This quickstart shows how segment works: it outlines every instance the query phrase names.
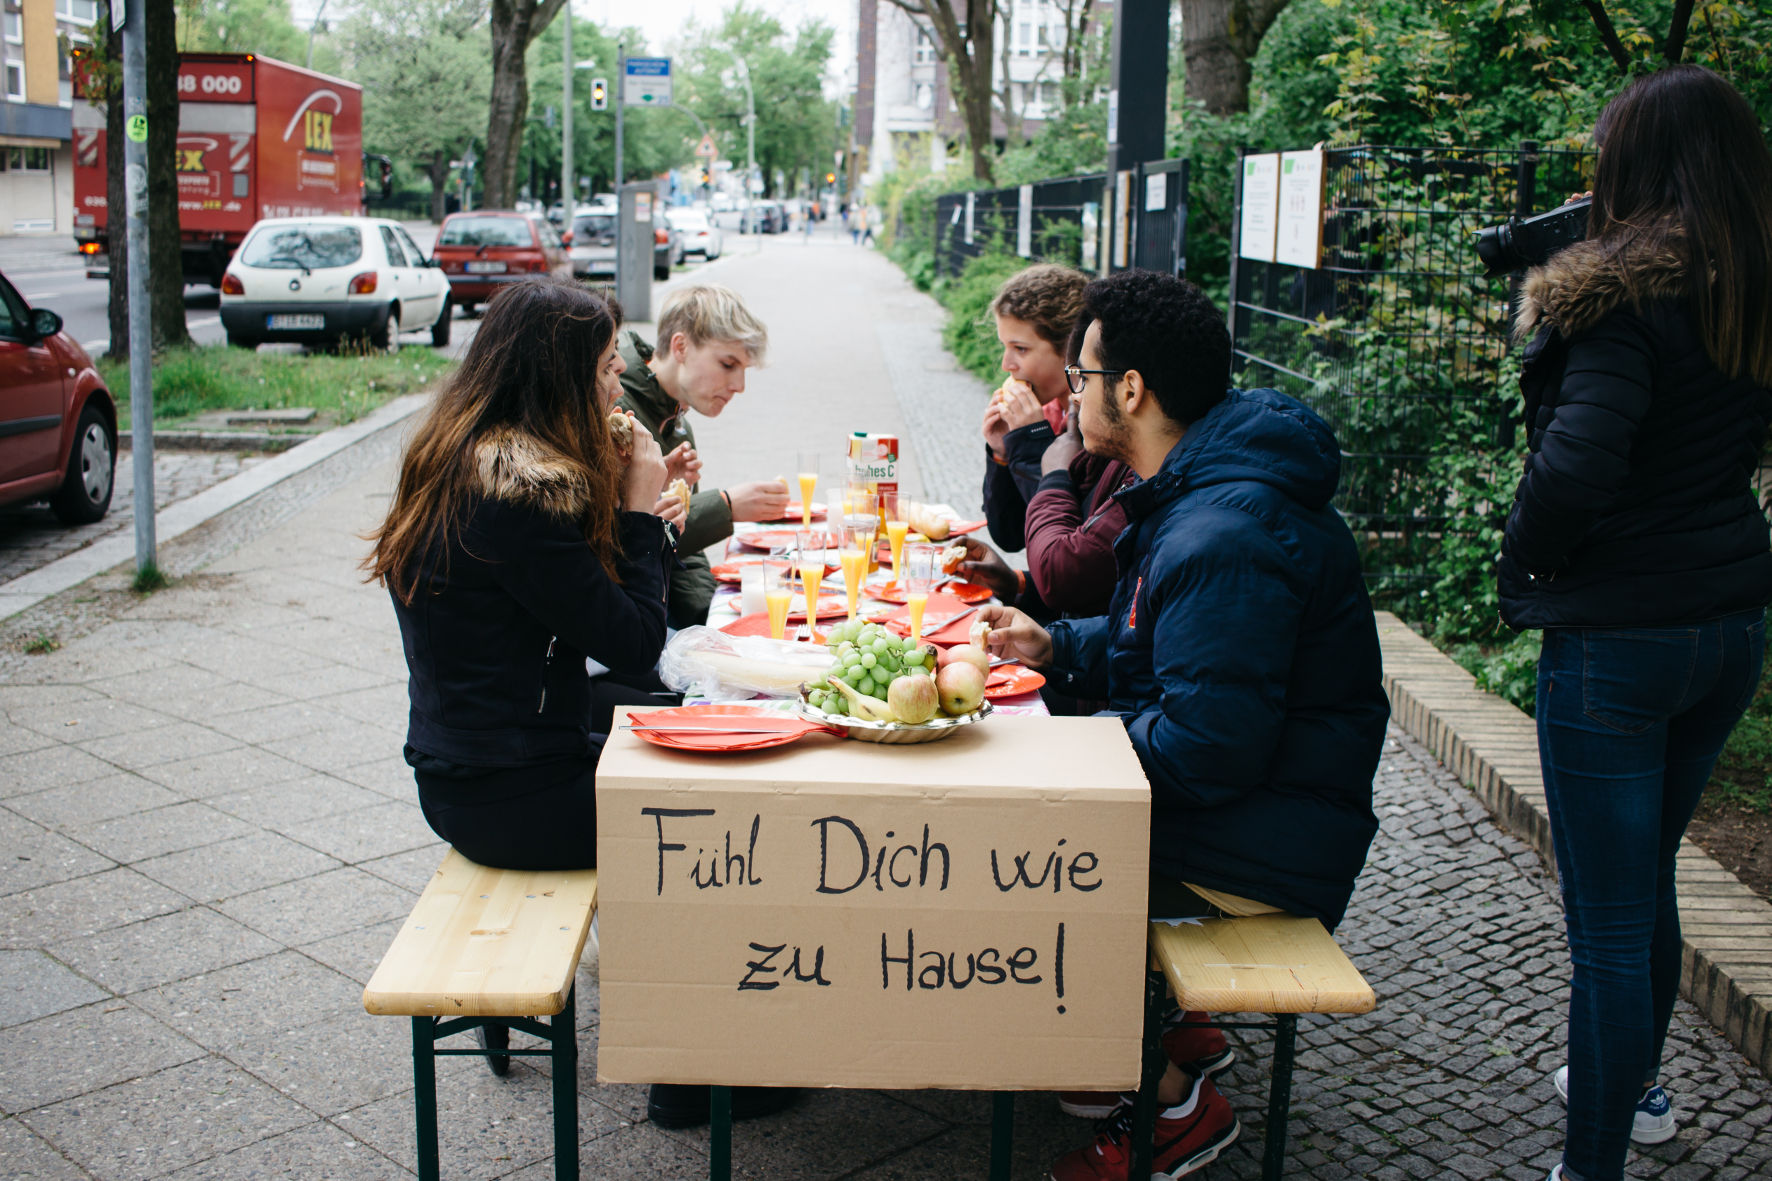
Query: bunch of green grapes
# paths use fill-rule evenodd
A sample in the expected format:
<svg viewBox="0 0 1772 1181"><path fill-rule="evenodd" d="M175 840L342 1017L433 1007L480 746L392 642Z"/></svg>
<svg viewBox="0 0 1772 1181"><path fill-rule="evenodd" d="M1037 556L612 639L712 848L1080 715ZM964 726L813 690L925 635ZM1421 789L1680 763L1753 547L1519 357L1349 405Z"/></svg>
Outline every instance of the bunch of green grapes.
<svg viewBox="0 0 1772 1181"><path fill-rule="evenodd" d="M912 673L934 673L933 660L929 650L893 634L881 625L856 619L837 624L829 630L827 646L835 659L827 677L839 677L863 694L885 701L891 681ZM844 695L834 688L814 686L808 693L808 704L830 713L843 714L848 711Z"/></svg>

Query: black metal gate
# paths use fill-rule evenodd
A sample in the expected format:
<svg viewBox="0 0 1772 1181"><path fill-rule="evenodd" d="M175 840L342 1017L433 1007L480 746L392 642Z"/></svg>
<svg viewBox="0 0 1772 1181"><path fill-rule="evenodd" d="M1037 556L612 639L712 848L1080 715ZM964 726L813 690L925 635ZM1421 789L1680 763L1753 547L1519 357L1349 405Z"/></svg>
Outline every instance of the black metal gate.
<svg viewBox="0 0 1772 1181"><path fill-rule="evenodd" d="M1186 260L1189 177L1189 160L1183 158L1150 162L1140 165L1134 196L1136 209L1134 247L1131 253L1133 266L1179 276L1185 274Z"/></svg>

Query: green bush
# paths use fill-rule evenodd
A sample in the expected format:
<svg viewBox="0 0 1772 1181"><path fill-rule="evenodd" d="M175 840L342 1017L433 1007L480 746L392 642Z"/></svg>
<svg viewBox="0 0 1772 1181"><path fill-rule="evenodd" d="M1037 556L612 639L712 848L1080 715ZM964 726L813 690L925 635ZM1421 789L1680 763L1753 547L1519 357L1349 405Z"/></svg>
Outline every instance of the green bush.
<svg viewBox="0 0 1772 1181"><path fill-rule="evenodd" d="M1004 281L1030 264L1026 259L992 250L970 260L957 279L941 281L936 287L937 296L949 313L943 332L944 343L962 367L987 381L993 381L999 376L1002 351L988 307Z"/></svg>

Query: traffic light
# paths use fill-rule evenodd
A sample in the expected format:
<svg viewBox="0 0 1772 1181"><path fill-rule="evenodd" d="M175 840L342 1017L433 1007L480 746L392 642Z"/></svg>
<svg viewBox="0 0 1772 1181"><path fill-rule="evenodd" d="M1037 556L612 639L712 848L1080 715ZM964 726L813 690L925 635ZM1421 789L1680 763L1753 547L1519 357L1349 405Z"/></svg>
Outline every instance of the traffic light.
<svg viewBox="0 0 1772 1181"><path fill-rule="evenodd" d="M834 185L836 178L835 172L827 172L825 179L827 185Z"/></svg>
<svg viewBox="0 0 1772 1181"><path fill-rule="evenodd" d="M591 84L591 109L597 111L607 110L608 100L608 94L607 81L602 78L594 78Z"/></svg>

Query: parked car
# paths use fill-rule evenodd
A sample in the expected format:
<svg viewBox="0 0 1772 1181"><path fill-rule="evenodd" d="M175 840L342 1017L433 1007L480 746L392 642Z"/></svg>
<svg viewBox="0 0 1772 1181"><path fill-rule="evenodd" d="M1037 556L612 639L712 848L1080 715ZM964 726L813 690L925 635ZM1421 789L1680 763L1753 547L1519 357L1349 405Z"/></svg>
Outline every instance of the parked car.
<svg viewBox="0 0 1772 1181"><path fill-rule="evenodd" d="M263 342L296 342L328 348L359 337L378 349L397 349L402 331L429 328L434 346L449 343L452 308L449 284L434 259L427 258L398 223L386 219L329 216L264 219L255 225L229 265L222 281L220 314L230 345L252 348Z"/></svg>
<svg viewBox="0 0 1772 1181"><path fill-rule="evenodd" d="M466 314L472 314L477 304L490 300L504 285L541 272L570 278L574 270L561 234L540 214L499 211L479 211L449 215L441 225L432 254L447 278L453 301Z"/></svg>
<svg viewBox="0 0 1772 1181"><path fill-rule="evenodd" d="M667 218L661 215L656 218L654 224L654 280L662 283L670 278L672 267L683 262L684 256L682 235L671 226Z"/></svg>
<svg viewBox="0 0 1772 1181"><path fill-rule="evenodd" d="M117 446L117 415L115 403L84 349L63 331L61 318L48 308L31 308L13 285L0 274L0 505L46 499L58 519L71 525L98 521L108 510L112 494Z"/></svg>
<svg viewBox="0 0 1772 1181"><path fill-rule="evenodd" d="M741 233L782 233L786 228L786 215L781 205L773 201L754 201L747 212L741 216Z"/></svg>
<svg viewBox="0 0 1772 1181"><path fill-rule="evenodd" d="M618 224L618 209L611 205L580 206L572 228L573 237L569 250L573 275L581 279L615 275L617 258L616 235ZM681 261L683 256L680 241L665 223L654 223L653 275L656 281L668 280L673 263Z"/></svg>
<svg viewBox="0 0 1772 1181"><path fill-rule="evenodd" d="M687 207L669 209L666 215L670 225L680 234L683 254L699 255L708 262L720 256L723 249L723 238L721 232L701 210Z"/></svg>

